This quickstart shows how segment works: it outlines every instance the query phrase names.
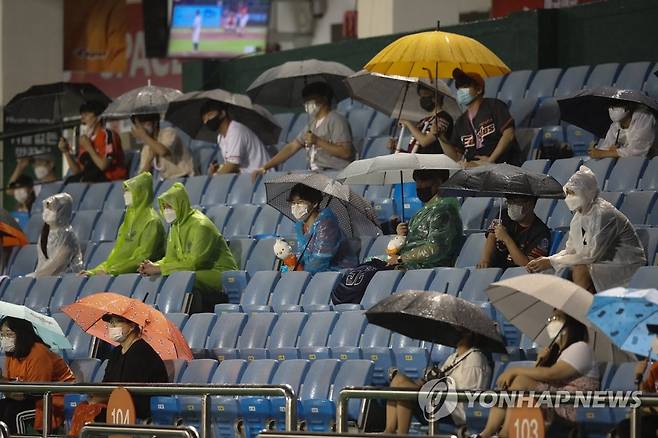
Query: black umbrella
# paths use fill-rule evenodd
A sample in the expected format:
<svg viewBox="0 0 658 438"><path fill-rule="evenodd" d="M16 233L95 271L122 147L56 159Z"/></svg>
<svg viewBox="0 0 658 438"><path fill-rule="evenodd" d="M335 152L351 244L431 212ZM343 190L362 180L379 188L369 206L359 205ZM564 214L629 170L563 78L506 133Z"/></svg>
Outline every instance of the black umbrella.
<svg viewBox="0 0 658 438"><path fill-rule="evenodd" d="M594 89L583 90L569 97L558 100L562 120L586 130L601 138L605 136L611 123L608 111L610 106L620 102L630 102L644 105L658 116L658 101L637 90L628 90L611 87L599 87Z"/></svg>
<svg viewBox="0 0 658 438"><path fill-rule="evenodd" d="M467 301L448 294L424 291L407 291L394 294L384 299L369 309L366 313L367 320L371 323L412 338L448 346L456 347L465 330L479 335L479 347L484 350L493 352L506 353L504 342L495 323L479 306Z"/></svg>
<svg viewBox="0 0 658 438"><path fill-rule="evenodd" d="M441 186L443 194L455 196L488 197L501 197L509 195L516 196L528 196L540 198L563 198L564 194L560 183L551 176L528 171L522 168L502 163L461 170L457 172Z"/></svg>

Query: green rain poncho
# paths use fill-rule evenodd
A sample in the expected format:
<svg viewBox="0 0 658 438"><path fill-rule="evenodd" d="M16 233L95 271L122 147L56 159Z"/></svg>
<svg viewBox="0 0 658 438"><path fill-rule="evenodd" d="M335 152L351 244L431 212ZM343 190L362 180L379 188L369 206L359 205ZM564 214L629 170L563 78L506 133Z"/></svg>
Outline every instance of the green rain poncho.
<svg viewBox="0 0 658 438"><path fill-rule="evenodd" d="M463 230L459 210L459 204L456 198L435 196L418 211L409 222L409 231L406 243L400 252L402 266L408 269L419 269L453 265L461 247Z"/></svg>
<svg viewBox="0 0 658 438"><path fill-rule="evenodd" d="M139 265L145 260L159 260L164 253L165 235L165 230L160 216L152 206L154 196L152 175L146 172L123 182L124 190L131 192L133 201L131 205L127 207L125 217L119 229L115 245L106 260L90 271L91 275L103 270L112 275L116 275L136 272Z"/></svg>
<svg viewBox="0 0 658 438"><path fill-rule="evenodd" d="M189 198L184 186L180 183L176 183L157 199L162 212L166 203L176 211L176 218L171 225L167 241L165 256L155 264L160 267L161 274L165 276L177 271L194 271L196 275L195 289L203 293L213 293L221 290L221 276L223 271L240 269L239 268L225 240L212 221L198 210L191 208Z"/></svg>

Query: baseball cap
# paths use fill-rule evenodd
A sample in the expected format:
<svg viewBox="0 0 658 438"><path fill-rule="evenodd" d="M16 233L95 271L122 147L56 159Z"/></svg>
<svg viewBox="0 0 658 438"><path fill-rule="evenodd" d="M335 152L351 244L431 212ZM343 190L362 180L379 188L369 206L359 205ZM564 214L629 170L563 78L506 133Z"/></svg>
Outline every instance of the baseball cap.
<svg viewBox="0 0 658 438"><path fill-rule="evenodd" d="M465 72L459 68L455 68L452 73L457 88L468 87L472 85L476 85L484 91L485 87L485 83L482 77L478 73L470 72Z"/></svg>

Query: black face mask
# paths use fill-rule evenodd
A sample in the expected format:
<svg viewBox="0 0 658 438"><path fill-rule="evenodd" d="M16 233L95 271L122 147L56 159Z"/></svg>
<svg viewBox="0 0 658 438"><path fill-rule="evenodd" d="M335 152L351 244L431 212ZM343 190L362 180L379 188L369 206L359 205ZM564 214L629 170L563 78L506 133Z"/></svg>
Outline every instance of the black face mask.
<svg viewBox="0 0 658 438"><path fill-rule="evenodd" d="M216 115L216 116L212 118L205 122L205 126L213 132L214 132L218 131L221 123L223 119L218 115Z"/></svg>
<svg viewBox="0 0 658 438"><path fill-rule="evenodd" d="M420 98L420 106L426 111L431 111L435 108L435 104L434 99L432 96L423 96L421 97Z"/></svg>
<svg viewBox="0 0 658 438"><path fill-rule="evenodd" d="M417 187L416 190L416 194L418 199L424 204L428 202L434 197L434 193L432 191L432 187L421 188Z"/></svg>

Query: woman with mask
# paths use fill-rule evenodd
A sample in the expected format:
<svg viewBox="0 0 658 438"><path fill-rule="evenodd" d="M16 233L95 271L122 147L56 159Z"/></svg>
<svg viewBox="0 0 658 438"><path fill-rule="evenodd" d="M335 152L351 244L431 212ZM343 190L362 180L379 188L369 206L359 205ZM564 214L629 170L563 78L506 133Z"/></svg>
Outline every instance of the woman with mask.
<svg viewBox="0 0 658 438"><path fill-rule="evenodd" d="M160 128L160 114L135 115L131 117L133 124L131 133L138 143L143 145L140 156L139 173L157 171L160 178L165 179L191 176L195 175L194 163L192 153L179 136L174 128L170 127Z"/></svg>
<svg viewBox="0 0 658 438"><path fill-rule="evenodd" d="M589 148L588 153L591 158L621 157L640 156L650 158L655 151L653 147L656 139L656 118L644 105L620 101L619 103L609 107L609 116L612 122L605 137L599 141L597 145Z"/></svg>
<svg viewBox="0 0 658 438"><path fill-rule="evenodd" d="M0 322L0 346L7 359L3 368L3 378L10 382L32 382L75 383L75 378L71 370L63 359L58 355L51 351L49 346L41 339L30 322L25 320L11 317L4 317ZM31 426L37 430L43 430L43 422L42 397L22 393L6 392L4 399L0 400L0 418L9 428L10 434L28 434ZM64 399L62 394L54 394L51 399L51 426L53 432L64 422Z"/></svg>
<svg viewBox="0 0 658 438"><path fill-rule="evenodd" d="M44 223L38 245L38 260L36 270L27 276L38 277L59 275L65 273L79 273L83 267L82 255L78 239L71 226L73 203L71 196L66 193L60 193L50 197L43 201L43 209L42 216Z"/></svg>
<svg viewBox="0 0 658 438"><path fill-rule="evenodd" d="M571 269L572 281L584 288L594 292L621 286L626 287L635 271L647 263L643 247L633 226L625 215L608 202L599 196L598 184L594 174L587 166L581 166L579 170L571 177L563 187L566 205L574 214L571 221L565 249L549 257L542 257L532 260L526 267L529 272L540 272L552 267L557 271L567 268Z"/></svg>
<svg viewBox="0 0 658 438"><path fill-rule="evenodd" d="M13 196L15 201L15 207L11 214L16 220L21 228L25 231L30 215L31 209L36 197L33 187L33 180L29 176L22 174L9 183L9 188L6 194Z"/></svg>
<svg viewBox="0 0 658 438"><path fill-rule="evenodd" d="M594 391L599 389L599 373L592 349L588 343L588 331L586 326L568 315L556 310L547 322L545 330L552 343L539 355L535 367L529 368L512 367L505 370L499 377L496 383L499 389L514 391L570 391ZM500 431L507 433L506 409L495 407L490 410L485 430L471 437L476 438L488 438L494 436ZM559 406L545 413L550 423L556 415L570 422L575 422L576 413L574 406Z"/></svg>
<svg viewBox="0 0 658 438"><path fill-rule="evenodd" d="M165 239L166 233L160 216L153 207L153 185L151 173L145 172L123 183L126 213L118 232L115 244L107 259L94 268L84 272L83 275L117 275L136 272L140 264L145 260L158 260L164 255Z"/></svg>

